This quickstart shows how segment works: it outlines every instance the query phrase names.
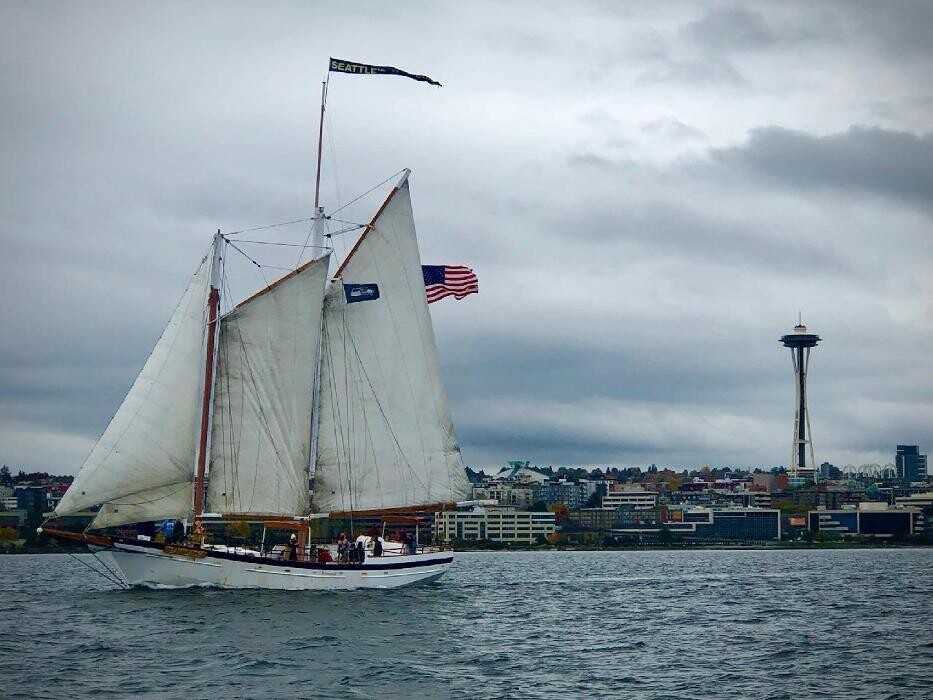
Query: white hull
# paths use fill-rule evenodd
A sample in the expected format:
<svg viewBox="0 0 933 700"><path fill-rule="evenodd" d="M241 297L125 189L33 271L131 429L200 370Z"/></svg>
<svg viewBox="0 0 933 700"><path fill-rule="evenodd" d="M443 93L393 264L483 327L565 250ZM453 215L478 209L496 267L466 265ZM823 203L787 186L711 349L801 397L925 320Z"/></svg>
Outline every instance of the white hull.
<svg viewBox="0 0 933 700"><path fill-rule="evenodd" d="M453 557L450 551L370 558L363 564L329 564L291 563L256 557L223 555L209 552L197 557L164 552L161 547L116 542L106 550L130 586L179 588L197 586L212 586L224 588L252 588L286 590L345 590L366 588L389 589L434 580L443 575L451 565Z"/></svg>

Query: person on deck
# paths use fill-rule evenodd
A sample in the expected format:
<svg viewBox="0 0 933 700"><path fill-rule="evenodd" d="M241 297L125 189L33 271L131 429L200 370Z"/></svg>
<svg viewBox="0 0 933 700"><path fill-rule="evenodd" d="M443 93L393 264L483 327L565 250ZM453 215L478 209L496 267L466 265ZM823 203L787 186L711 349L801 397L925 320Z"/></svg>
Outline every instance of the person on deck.
<svg viewBox="0 0 933 700"><path fill-rule="evenodd" d="M290 561L297 561L298 557L298 542L297 537L294 533L289 537L289 542L283 553L283 559Z"/></svg>
<svg viewBox="0 0 933 700"><path fill-rule="evenodd" d="M366 553L363 539L362 538L357 541L356 548L356 559L357 563L362 564L365 562Z"/></svg>
<svg viewBox="0 0 933 700"><path fill-rule="evenodd" d="M183 542L185 538L185 534L184 525L181 520L175 520L173 526L170 542L174 544Z"/></svg>
<svg viewBox="0 0 933 700"><path fill-rule="evenodd" d="M339 563L347 563L348 559L349 549L350 544L347 539L345 533L341 533L338 540L337 550Z"/></svg>
<svg viewBox="0 0 933 700"><path fill-rule="evenodd" d="M381 539L378 537L374 538L374 543L373 556L376 557L382 556L383 552L383 545Z"/></svg>

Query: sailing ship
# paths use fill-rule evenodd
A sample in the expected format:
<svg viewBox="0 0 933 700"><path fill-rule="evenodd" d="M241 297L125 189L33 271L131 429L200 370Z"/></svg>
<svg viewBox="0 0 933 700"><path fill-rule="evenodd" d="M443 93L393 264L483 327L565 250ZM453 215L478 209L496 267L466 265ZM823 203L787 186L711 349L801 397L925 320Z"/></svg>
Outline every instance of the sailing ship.
<svg viewBox="0 0 933 700"><path fill-rule="evenodd" d="M85 533L66 532L47 520L45 534L82 540L111 558L129 585L250 587L280 589L390 588L438 578L451 566L454 553L444 546L403 545L375 537L361 538L371 552L363 562L343 562L331 545L311 542L320 518L388 517L394 513L448 510L466 499L469 488L440 374L434 334L426 296L406 170L333 275L330 252L302 265L222 314L220 301L230 240L218 231L157 344L113 418L53 513L53 518L100 506ZM183 541L167 542L145 535L94 534L103 529L167 519L192 521L192 532ZM235 521L262 524L264 545L253 548L214 543L206 533L209 524ZM297 541L293 556L282 557L283 547L267 545L266 533L290 532ZM321 232L325 216L317 204L313 230ZM383 555L371 556L377 538Z"/></svg>

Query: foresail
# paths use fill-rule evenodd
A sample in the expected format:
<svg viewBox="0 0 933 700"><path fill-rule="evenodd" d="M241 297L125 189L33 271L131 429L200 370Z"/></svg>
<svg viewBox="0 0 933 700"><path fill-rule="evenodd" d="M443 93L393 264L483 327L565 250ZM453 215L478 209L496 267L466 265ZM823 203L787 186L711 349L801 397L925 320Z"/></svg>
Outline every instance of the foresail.
<svg viewBox="0 0 933 700"><path fill-rule="evenodd" d="M316 469L314 476L313 510L322 512L388 508L463 499L469 489L439 371L433 328L427 305L407 179L394 191L329 286L325 299Z"/></svg>
<svg viewBox="0 0 933 700"><path fill-rule="evenodd" d="M308 513L308 481L314 377L320 338L322 301L330 256L311 262L253 297L221 319L214 396L207 511L230 513L301 514Z"/></svg>
<svg viewBox="0 0 933 700"><path fill-rule="evenodd" d="M193 496L193 485L189 480L129 495L104 504L90 525L90 529L99 529L126 524L167 519L183 519L191 515Z"/></svg>
<svg viewBox="0 0 933 700"><path fill-rule="evenodd" d="M205 304L208 281L208 263L205 259L194 276L163 333L119 408L55 510L56 515L65 515L151 489L192 481L195 450L195 428L198 419L197 402L200 375L203 370L202 344L205 325Z"/></svg>

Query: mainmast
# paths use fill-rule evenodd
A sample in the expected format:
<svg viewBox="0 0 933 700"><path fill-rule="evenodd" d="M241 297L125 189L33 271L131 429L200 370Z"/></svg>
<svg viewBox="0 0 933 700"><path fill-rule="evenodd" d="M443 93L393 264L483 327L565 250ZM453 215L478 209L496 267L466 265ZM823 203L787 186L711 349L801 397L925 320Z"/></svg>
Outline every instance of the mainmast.
<svg viewBox="0 0 933 700"><path fill-rule="evenodd" d="M194 494L194 534L203 535L202 519L205 497L205 476L213 399L214 374L216 365L216 337L219 320L221 272L223 239L219 230L214 237L213 251L210 275L210 286L207 304L207 327L201 420Z"/></svg>
<svg viewBox="0 0 933 700"><path fill-rule="evenodd" d="M314 257L321 257L324 246L324 218L323 209L320 205L320 190L322 154L323 131L326 100L329 78L322 83L322 92L320 112L319 130L314 201L314 218L312 224L312 253Z"/></svg>
<svg viewBox="0 0 933 700"><path fill-rule="evenodd" d="M329 74L328 78L322 82L322 92L320 112L319 131L314 201L314 214L311 233L312 255L315 259L324 255L324 239L325 219L323 209L320 205L320 188L323 138L323 131ZM315 360L315 374L312 393L312 420L310 428L310 448L308 470L308 484L309 490L316 460L318 436L318 421L317 416L319 401L321 366L321 345L323 334L323 314L321 320L321 328Z"/></svg>

